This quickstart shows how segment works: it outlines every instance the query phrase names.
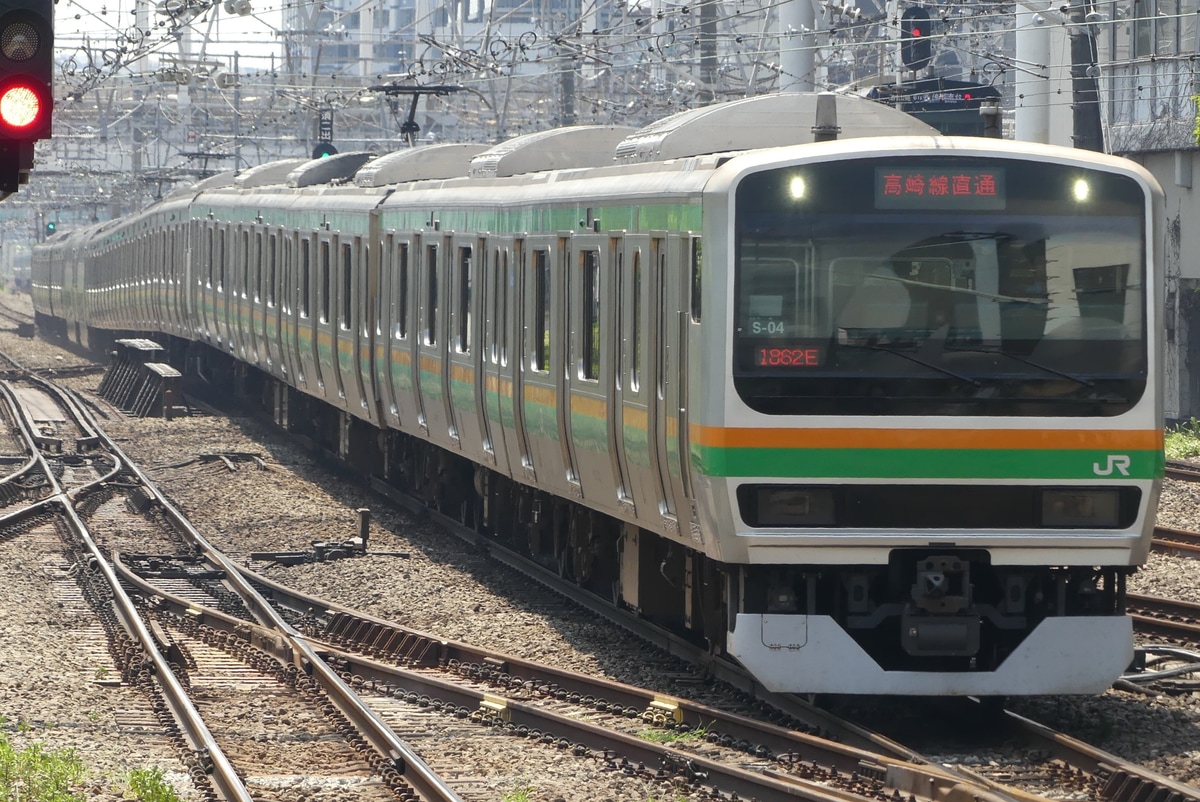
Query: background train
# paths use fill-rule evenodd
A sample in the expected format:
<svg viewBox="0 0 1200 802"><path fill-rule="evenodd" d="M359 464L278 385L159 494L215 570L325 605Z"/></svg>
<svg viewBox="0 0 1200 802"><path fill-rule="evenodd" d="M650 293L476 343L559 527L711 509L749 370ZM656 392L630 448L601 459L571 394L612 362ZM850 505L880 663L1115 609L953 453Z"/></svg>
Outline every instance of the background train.
<svg viewBox="0 0 1200 802"><path fill-rule="evenodd" d="M384 482L406 489L623 605L686 631L745 664L768 689L799 692L987 695L1101 692L1132 660L1132 629L1123 609L1126 578L1146 558L1163 469L1161 391L1162 194L1150 175L1129 161L1088 152L980 138L945 138L910 117L864 100L823 96L760 97L682 113L640 130L582 127L529 135L493 147L453 145L271 164L210 179L124 219L56 236L35 250L32 284L42 328L95 348L121 336L148 336L166 345L175 367L263 402L279 421Z"/></svg>

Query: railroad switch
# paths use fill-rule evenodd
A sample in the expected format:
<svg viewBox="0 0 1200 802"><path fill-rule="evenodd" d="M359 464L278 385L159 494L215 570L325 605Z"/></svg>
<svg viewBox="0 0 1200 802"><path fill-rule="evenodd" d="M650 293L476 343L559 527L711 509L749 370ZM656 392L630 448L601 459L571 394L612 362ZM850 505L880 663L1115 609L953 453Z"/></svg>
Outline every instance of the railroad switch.
<svg viewBox="0 0 1200 802"><path fill-rule="evenodd" d="M251 552L250 559L278 563L284 565L294 565L309 562L326 562L343 558L364 556L368 555L367 544L362 538L355 537L340 541L325 541L313 540L311 551L279 552ZM407 552L369 552L373 556L387 556L407 558L411 555Z"/></svg>

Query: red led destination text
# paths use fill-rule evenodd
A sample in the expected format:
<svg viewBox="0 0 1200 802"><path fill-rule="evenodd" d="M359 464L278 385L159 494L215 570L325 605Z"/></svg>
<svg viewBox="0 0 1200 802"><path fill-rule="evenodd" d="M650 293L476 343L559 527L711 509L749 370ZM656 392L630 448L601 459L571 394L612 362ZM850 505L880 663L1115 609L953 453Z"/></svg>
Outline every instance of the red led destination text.
<svg viewBox="0 0 1200 802"><path fill-rule="evenodd" d="M762 348L756 349L757 365L761 367L814 367L822 365L822 349L818 347L796 347L794 348Z"/></svg>

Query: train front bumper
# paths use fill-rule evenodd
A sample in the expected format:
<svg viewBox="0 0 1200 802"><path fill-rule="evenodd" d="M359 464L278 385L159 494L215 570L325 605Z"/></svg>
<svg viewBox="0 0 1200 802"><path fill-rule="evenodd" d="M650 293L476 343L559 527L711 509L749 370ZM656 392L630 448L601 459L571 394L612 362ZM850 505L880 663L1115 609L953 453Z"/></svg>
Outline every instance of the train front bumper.
<svg viewBox="0 0 1200 802"><path fill-rule="evenodd" d="M737 614L735 631L728 633L728 651L769 690L775 692L883 695L1001 695L1098 694L1106 690L1129 667L1134 655L1131 619L1127 616L1075 616L1044 619L995 671L963 672L885 671L828 615L774 614Z"/></svg>

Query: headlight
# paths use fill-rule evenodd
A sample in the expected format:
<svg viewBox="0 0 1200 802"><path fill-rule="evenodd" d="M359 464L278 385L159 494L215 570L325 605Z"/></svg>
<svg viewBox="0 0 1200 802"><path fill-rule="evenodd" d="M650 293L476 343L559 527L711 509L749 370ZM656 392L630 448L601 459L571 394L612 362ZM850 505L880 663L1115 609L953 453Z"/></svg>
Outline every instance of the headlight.
<svg viewBox="0 0 1200 802"><path fill-rule="evenodd" d="M1087 490L1057 489L1042 491L1042 526L1047 527L1086 527L1115 528L1119 526L1120 495L1118 490Z"/></svg>

